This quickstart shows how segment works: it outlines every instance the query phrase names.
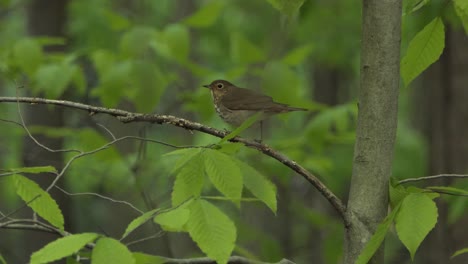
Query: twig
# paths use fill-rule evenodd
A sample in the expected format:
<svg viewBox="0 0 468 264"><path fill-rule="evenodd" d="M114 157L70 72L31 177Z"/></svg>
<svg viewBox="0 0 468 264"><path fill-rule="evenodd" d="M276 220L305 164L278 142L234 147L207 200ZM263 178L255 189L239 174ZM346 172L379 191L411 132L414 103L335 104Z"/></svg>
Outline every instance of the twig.
<svg viewBox="0 0 468 264"><path fill-rule="evenodd" d="M162 236L165 232L161 230L162 231L160 231L153 235L143 238L133 241L126 243L127 248L128 246L143 242L147 241L151 239L157 238Z"/></svg>
<svg viewBox="0 0 468 264"><path fill-rule="evenodd" d="M57 186L54 187L56 188L67 195L72 196L95 196L112 202L117 203L121 203L126 205L130 207L136 211L141 214L145 213L139 209L135 206L129 202L121 200L117 200L97 193L88 192L76 193L71 193Z"/></svg>
<svg viewBox="0 0 468 264"><path fill-rule="evenodd" d="M116 117L121 121L125 123L136 122L145 122L161 124L168 124L186 129L190 131L195 130L221 138L225 137L228 133L195 122L169 115L134 113L117 109L111 109L102 107L98 107L64 100L54 100L41 98L21 97L0 97L0 102L26 103L37 104L49 104L56 105L88 111L91 114L101 113L110 115ZM343 202L329 189L313 174L297 163L284 155L264 144L261 144L252 140L248 140L240 137L236 137L229 140L232 142L238 142L243 144L248 147L255 149L277 160L296 172L303 177L317 189L332 205L344 221L345 225L349 226L349 221L346 214L346 208ZM90 151L85 154L80 154L74 157L85 155L92 154ZM60 177L57 177L52 186L56 183ZM95 151L101 150L101 148Z"/></svg>
<svg viewBox="0 0 468 264"><path fill-rule="evenodd" d="M399 181L398 184L404 184L409 182L413 182L430 180L442 178L468 178L468 175L464 174L440 174L436 175L429 176L414 178L410 178L402 180Z"/></svg>

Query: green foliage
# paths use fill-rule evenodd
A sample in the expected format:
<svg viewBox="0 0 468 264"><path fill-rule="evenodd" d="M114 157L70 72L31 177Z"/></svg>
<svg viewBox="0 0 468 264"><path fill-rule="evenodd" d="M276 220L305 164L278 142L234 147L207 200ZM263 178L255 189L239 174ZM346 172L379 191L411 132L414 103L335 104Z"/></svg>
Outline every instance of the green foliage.
<svg viewBox="0 0 468 264"><path fill-rule="evenodd" d="M257 121L260 116L263 113L259 112L250 117L246 120L238 127L230 133L220 140L218 144L221 144L228 141L233 138L237 136L243 131L248 128Z"/></svg>
<svg viewBox="0 0 468 264"><path fill-rule="evenodd" d="M444 24L441 18L437 17L424 27L411 41L405 55L401 61L401 71L402 77L406 86L428 67L433 63L438 60L444 48L445 44Z"/></svg>
<svg viewBox="0 0 468 264"><path fill-rule="evenodd" d="M409 251L412 259L414 259L414 255L417 249L429 232L429 231L433 229L437 221L437 208L434 201L425 195L418 193L411 193L402 202L401 207L395 219L396 229L399 238Z"/></svg>
<svg viewBox="0 0 468 264"><path fill-rule="evenodd" d="M87 244L91 242L97 238L99 234L91 233L83 233L81 234L75 234L60 238L46 245L46 246L32 254L31 259L31 264L49 263L63 258L71 255L77 252Z"/></svg>
<svg viewBox="0 0 468 264"><path fill-rule="evenodd" d="M41 45L33 39L29 38L23 38L16 43L13 50L12 57L13 55L13 60L18 67L28 74L32 75L43 62L44 56Z"/></svg>
<svg viewBox="0 0 468 264"><path fill-rule="evenodd" d="M28 206L35 212L40 216L59 229L63 230L64 226L64 219L62 214L57 204L50 194L41 189L38 184L21 175L14 175L15 188L17 193Z"/></svg>
<svg viewBox="0 0 468 264"><path fill-rule="evenodd" d="M172 205L176 206L180 204L188 199L192 197L199 197L201 193L204 183L204 164L201 153L199 149L192 149L193 151L187 152L187 155L182 156L179 160L175 167L179 167L182 162L183 166L179 169L173 186L172 197Z"/></svg>
<svg viewBox="0 0 468 264"><path fill-rule="evenodd" d="M0 255L0 263L3 264L7 264L7 263L1 254Z"/></svg>
<svg viewBox="0 0 468 264"><path fill-rule="evenodd" d="M357 259L356 264L366 264L372 257L379 248L384 240L386 235L388 232L401 207L401 203L400 202L384 220L383 222L379 224L375 232L367 243Z"/></svg>
<svg viewBox="0 0 468 264"><path fill-rule="evenodd" d="M20 173L28 173L32 174L45 173L55 173L58 171L52 166L39 166L35 167L27 167L10 169L8 170L9 172Z"/></svg>
<svg viewBox="0 0 468 264"><path fill-rule="evenodd" d="M256 197L266 204L275 214L277 210L277 203L276 196L277 192L276 190L276 186L263 175L259 173L256 169L245 163L239 160L236 161L242 172L243 178L243 182L246 188Z"/></svg>
<svg viewBox="0 0 468 264"><path fill-rule="evenodd" d="M133 257L135 260L135 264L149 264L147 263L156 264L162 264L166 262L165 259L165 258L159 256L155 256L139 252L135 252L133 253Z"/></svg>
<svg viewBox="0 0 468 264"><path fill-rule="evenodd" d="M468 1L462 0L454 0L452 2L454 6L456 13L460 19L464 28L466 33L468 34Z"/></svg>
<svg viewBox="0 0 468 264"><path fill-rule="evenodd" d="M267 0L271 5L283 13L288 16L292 16L299 12L300 7L304 4L305 0Z"/></svg>
<svg viewBox="0 0 468 264"><path fill-rule="evenodd" d="M462 254L467 254L468 252L468 247L466 248L464 248L456 251L451 257L452 258L453 258Z"/></svg>
<svg viewBox="0 0 468 264"><path fill-rule="evenodd" d="M118 241L112 238L103 237L98 240L92 252L91 260L93 264L105 264L109 263L122 264L134 264L135 260L132 254L125 245Z"/></svg>
<svg viewBox="0 0 468 264"><path fill-rule="evenodd" d="M222 10L225 5L224 1L211 1L206 4L200 8L193 14L183 20L184 23L192 27L199 28L208 27L213 25L217 20L220 15Z"/></svg>
<svg viewBox="0 0 468 264"><path fill-rule="evenodd" d="M150 211L146 212L140 216L132 220L128 226L127 227L123 235L122 234L122 239L126 237L133 231L137 228L145 223L150 219L156 215L160 210L161 209L157 208Z"/></svg>
<svg viewBox="0 0 468 264"><path fill-rule="evenodd" d="M265 61L266 55L262 49L257 46L240 33L232 33L230 38L231 42L230 44L231 48L230 52L231 58L233 62L238 64L245 65L258 62Z"/></svg>
<svg viewBox="0 0 468 264"><path fill-rule="evenodd" d="M448 186L430 186L425 188L428 189L432 191L439 192L447 194L464 196L468 196L468 191L466 190Z"/></svg>
<svg viewBox="0 0 468 264"><path fill-rule="evenodd" d="M243 186L242 175L240 169L234 160L229 156L221 152L209 149L205 149L202 154L206 173L208 177L215 187L225 196L229 198L239 206L240 206L240 200L242 193Z"/></svg>
<svg viewBox="0 0 468 264"><path fill-rule="evenodd" d="M185 231L184 227L188 220L190 215L190 210L187 209L186 206L180 206L178 207L173 209L162 213L155 216L154 220L157 224L161 225L162 228L167 231L178 232Z"/></svg>
<svg viewBox="0 0 468 264"><path fill-rule="evenodd" d="M202 251L209 257L221 264L226 263L234 248L236 237L236 229L232 220L215 206L209 202L204 200L195 200L190 206L190 217L187 223L187 229L191 237L197 244Z"/></svg>

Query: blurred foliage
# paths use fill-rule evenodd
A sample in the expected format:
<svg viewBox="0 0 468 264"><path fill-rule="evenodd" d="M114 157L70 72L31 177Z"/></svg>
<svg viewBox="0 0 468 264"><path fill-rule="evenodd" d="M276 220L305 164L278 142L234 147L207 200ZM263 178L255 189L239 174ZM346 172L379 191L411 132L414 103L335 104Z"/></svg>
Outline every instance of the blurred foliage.
<svg viewBox="0 0 468 264"><path fill-rule="evenodd" d="M318 69L329 69L350 77L345 89L354 95L359 74L361 6L350 0L331 1L279 0L255 1L246 0L232 1L202 0L197 1L169 0L148 1L70 0L67 11L68 21L63 38L47 36L27 36L24 5L27 1L0 1L0 79L3 84L2 95L11 96L17 93L54 99L67 97L79 102L128 109L146 113L155 112L185 117L218 128L228 128L215 114L209 93L202 85L214 79L227 79L240 86L264 92L281 102L311 109L310 113L293 113L269 120L266 126L266 142L316 174L340 197L346 197L352 169L354 139L357 116L356 98L349 97L339 105L328 106L314 100L319 88L313 73ZM288 196L294 220L289 241L293 249L291 259L311 260L308 249L320 239L321 260L325 263L336 263L341 255L342 228L326 207L309 202L317 198L315 191L278 162L248 149L227 146L223 151L243 161L242 174L228 170L235 178L236 190L226 187L213 164L203 164L212 169L208 174L216 188L199 186L205 179L196 179L197 189L192 191L199 195L202 191L210 194L243 195L242 182L253 186L272 181L287 192L278 191L277 219L258 202L253 205L199 202L193 206L214 212L224 221L224 215L216 208L221 207L226 214L239 214L237 207L252 209L236 220L239 246L260 259L274 261L284 257L284 242L280 237L284 227L278 218L288 213L281 205ZM144 156L139 153L141 142L129 140L90 156L86 156L74 162L64 177L66 189L72 192L98 192L128 200L147 211L154 206L176 205L188 198L185 193L173 195L184 188L191 189L193 182L181 184L179 180L194 172L178 170L176 161L161 156L173 149L147 142ZM67 111L67 128L29 127L32 133L52 138L64 138L66 148L87 151L101 147L113 138L101 128L82 126L91 123L100 123L102 119L87 118L83 113ZM427 164L426 141L407 123L409 113L405 112L400 118L394 169L394 177L404 178L424 175ZM442 1L421 1L405 0L404 5L403 50L412 51L410 40L438 15ZM24 131L14 124L4 123L0 128L1 168L21 168ZM170 127L136 127L132 134L145 130L147 137L176 145L204 145L216 143L219 139ZM91 208L86 199L75 198L74 210L88 212L76 218L77 226L93 226L92 221L106 214L98 204ZM444 21L467 28L467 8L463 1L455 1L455 11L444 16ZM15 208L14 191L0 181L1 199L6 201L0 210ZM257 197L275 212L277 204L270 189L257 193L250 188L249 193ZM454 209L449 220L454 221L463 215L466 199L452 198L450 204ZM17 107L0 103L1 119L18 120ZM103 121L108 129L119 136L130 134L123 127ZM232 169L239 165L223 159L224 155L210 155L212 162L230 163ZM66 45L66 52L45 52L48 45ZM245 136L258 137L254 128L244 132ZM200 233L192 230L191 236L201 240ZM414 78L414 74L405 78L406 85ZM316 234L321 237L308 240L309 234ZM258 222L247 220L258 215ZM65 155L66 161L72 157L70 153ZM102 239L101 244L114 242ZM249 173L257 177L247 179ZM183 256L191 256L193 249Z"/></svg>

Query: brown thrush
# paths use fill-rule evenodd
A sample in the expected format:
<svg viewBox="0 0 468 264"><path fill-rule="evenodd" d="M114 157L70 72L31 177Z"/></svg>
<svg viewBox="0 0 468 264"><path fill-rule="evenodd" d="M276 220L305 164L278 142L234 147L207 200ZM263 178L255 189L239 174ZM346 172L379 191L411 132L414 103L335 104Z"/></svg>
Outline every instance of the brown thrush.
<svg viewBox="0 0 468 264"><path fill-rule="evenodd" d="M202 86L210 89L216 111L223 120L228 123L235 126L239 126L250 117L259 112L263 112L259 118L260 121L272 115L294 111L305 111L308 109L293 107L291 107L285 104L274 102L272 98L266 95L246 89L237 87L228 81L222 80L214 80L211 84Z"/></svg>

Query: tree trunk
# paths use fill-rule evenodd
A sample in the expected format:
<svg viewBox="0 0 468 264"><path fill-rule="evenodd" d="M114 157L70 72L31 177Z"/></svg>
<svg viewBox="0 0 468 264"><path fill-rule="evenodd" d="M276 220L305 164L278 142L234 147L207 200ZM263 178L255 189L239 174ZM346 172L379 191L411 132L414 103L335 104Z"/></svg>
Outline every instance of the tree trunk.
<svg viewBox="0 0 468 264"><path fill-rule="evenodd" d="M401 1L363 0L361 68L361 83L359 93L359 109L352 177L348 205L348 215L351 223L345 232L345 263L354 263L367 242L387 213L388 201L388 183L391 173L397 125L397 112L400 75L399 76L400 56L401 24ZM370 263L383 263L383 247L374 256Z"/></svg>

